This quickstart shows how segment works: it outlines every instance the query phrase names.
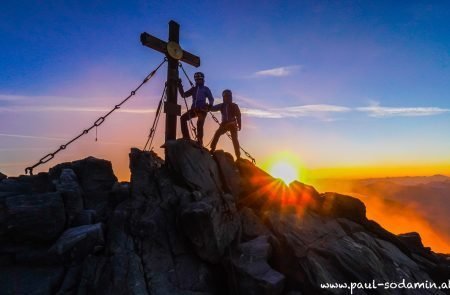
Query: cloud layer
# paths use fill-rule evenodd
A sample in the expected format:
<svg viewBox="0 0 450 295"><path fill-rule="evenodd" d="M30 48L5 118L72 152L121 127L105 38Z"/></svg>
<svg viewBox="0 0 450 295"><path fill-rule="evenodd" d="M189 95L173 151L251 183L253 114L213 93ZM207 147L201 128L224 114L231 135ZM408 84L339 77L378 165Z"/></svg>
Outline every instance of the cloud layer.
<svg viewBox="0 0 450 295"><path fill-rule="evenodd" d="M374 102L367 106L361 107L352 107L336 105L322 104L299 105L277 108L269 107L259 104L257 100L251 98L238 96L236 101L242 101L244 106L241 107L243 113L251 117L275 119L280 118L314 117L329 120L329 115L335 114L352 113L366 113L369 117L380 118L405 117L418 117L439 115L450 113L450 109L430 106L426 107L389 107L381 106L378 102ZM70 105L68 106L48 105L28 105L27 102L34 101L41 98L43 104L49 100L55 100L55 97L36 97L16 96L0 95L0 113L5 112L90 112L106 113L112 108L104 107L82 107ZM117 112L135 114L145 114L154 113L156 109L150 108L127 108L125 106ZM257 72L261 75L287 75L290 68L299 66L290 66ZM218 99L215 103L219 103L222 99Z"/></svg>
<svg viewBox="0 0 450 295"><path fill-rule="evenodd" d="M279 67L275 68L258 71L253 74L254 77L268 77L266 76L273 77L281 77L290 75L294 72L301 68L300 67L299 65L293 65L289 66Z"/></svg>
<svg viewBox="0 0 450 295"><path fill-rule="evenodd" d="M355 108L356 110L362 112L366 112L371 117L409 117L426 116L430 116L437 115L450 112L450 109L441 108L437 107L383 107L379 105L371 105L373 106Z"/></svg>

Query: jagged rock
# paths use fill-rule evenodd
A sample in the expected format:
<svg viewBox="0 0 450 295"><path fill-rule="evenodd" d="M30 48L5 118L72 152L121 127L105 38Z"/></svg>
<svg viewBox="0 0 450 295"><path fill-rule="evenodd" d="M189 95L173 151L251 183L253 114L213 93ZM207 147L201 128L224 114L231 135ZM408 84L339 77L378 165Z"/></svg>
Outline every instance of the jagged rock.
<svg viewBox="0 0 450 295"><path fill-rule="evenodd" d="M177 212L182 210L178 206L192 203L189 191L176 185L165 167L161 167L161 163L154 153L140 151L134 148L130 154L131 184L131 198L127 206L131 209L129 220L131 234L134 238L134 246L141 259L149 294L216 294L219 288L214 273L209 265L201 260L193 251L189 241L180 229L177 220ZM127 244L128 239L123 234L117 234L113 245ZM124 218L128 215L124 213Z"/></svg>
<svg viewBox="0 0 450 295"><path fill-rule="evenodd" d="M131 183L130 187L131 199L138 201L142 201L146 200L152 196L158 195L153 191L154 187L153 185L150 185L154 180L156 172L163 165L163 160L158 157L154 152L143 152L136 148L132 148L129 155L130 159Z"/></svg>
<svg viewBox="0 0 450 295"><path fill-rule="evenodd" d="M190 203L182 203L180 210L180 220L184 232L193 245L198 255L202 258L210 262L215 263L219 262L226 248L234 239L240 227L239 217L234 203L234 199L232 195L223 193L222 188L222 183L220 178L218 165L207 151L185 140L179 140L166 142L166 160L168 161L170 169L176 173L183 181L188 188L196 191Z"/></svg>
<svg viewBox="0 0 450 295"><path fill-rule="evenodd" d="M264 212L266 208L271 208L271 210L278 210L291 211L305 210L309 208L317 208L320 201L319 193L311 186L295 181L288 187L280 179L275 179L267 173L254 165L250 161L243 159L239 159L236 163L241 175L241 193L237 200L238 207L248 207L253 209L257 212Z"/></svg>
<svg viewBox="0 0 450 295"><path fill-rule="evenodd" d="M4 198L4 197L12 195L25 194L31 194L32 192L32 187L30 183L27 183L21 182L14 178L7 178L0 182L0 198Z"/></svg>
<svg viewBox="0 0 450 295"><path fill-rule="evenodd" d="M7 179L7 176L4 174L0 172L0 182L5 179Z"/></svg>
<svg viewBox="0 0 450 295"><path fill-rule="evenodd" d="M312 213L307 213L302 216L293 214L286 216L270 212L266 217L270 227L278 240L274 243L274 260L277 268L287 275L289 279L302 285L305 292L320 292L320 284L330 282L370 282L374 279L378 281L400 281L404 278L411 282L430 281L431 279L414 261L392 244L386 241L372 237L368 232L357 232L349 236L336 219L328 218L323 218Z"/></svg>
<svg viewBox="0 0 450 295"><path fill-rule="evenodd" d="M80 213L83 208L82 190L78 183L76 175L72 169L64 168L61 173L59 179L55 184L56 188L60 193L64 202L67 218L69 225L72 225L75 217Z"/></svg>
<svg viewBox="0 0 450 295"><path fill-rule="evenodd" d="M93 158L57 165L48 173L0 180L0 293L79 294L260 294L340 294L342 290L320 289L320 283L341 282L401 281L404 277L407 282L442 282L450 278L450 256L435 253L421 245L419 235L394 235L366 217L364 203L350 197L331 193L321 195L311 186L298 182L286 186L248 161L239 159L235 164L229 155L220 151L211 156L207 150L188 141L178 140L166 143L166 164L154 153L132 149L130 153L131 183L117 183L109 162ZM422 289L408 294L428 294ZM373 294L386 294L382 289Z"/></svg>
<svg viewBox="0 0 450 295"><path fill-rule="evenodd" d="M112 188L117 181L117 179L113 172L111 162L93 157L88 157L82 160L60 164L50 169L49 174L51 179L58 179L64 169L71 169L75 172L80 186L83 192L83 201L85 209L92 209L96 211L97 218L102 221L105 221L111 210L109 197L110 197Z"/></svg>
<svg viewBox="0 0 450 295"><path fill-rule="evenodd" d="M32 192L35 193L42 193L50 191L53 191L53 187L50 180L49 176L47 172L41 172L36 175L26 176L27 175L22 175L17 178L18 181L24 183L28 183L31 187Z"/></svg>
<svg viewBox="0 0 450 295"><path fill-rule="evenodd" d="M321 213L326 216L341 217L361 223L365 223L367 221L366 214L366 209L364 203L359 200L359 199L335 193L326 193L322 195L323 199L320 210Z"/></svg>
<svg viewBox="0 0 450 295"><path fill-rule="evenodd" d="M234 160L231 154L225 152L221 150L214 151L214 158L219 168L220 173L224 191L229 193L236 197L240 195L241 188L239 171L234 163Z"/></svg>
<svg viewBox="0 0 450 295"><path fill-rule="evenodd" d="M135 253L123 253L115 255L111 258L90 256L86 259L82 267L82 277L77 294L153 294L148 292L144 276L144 272L140 258ZM164 293L155 293L159 295Z"/></svg>
<svg viewBox="0 0 450 295"><path fill-rule="evenodd" d="M319 205L321 203L321 199L319 194L313 186L307 185L298 181L294 181L289 184L289 189L290 193L295 199L295 206L307 207L312 209L316 209Z"/></svg>
<svg viewBox="0 0 450 295"><path fill-rule="evenodd" d="M226 248L234 239L240 227L240 221L233 202L229 199L233 198L228 195L228 197L223 196L224 200L222 201L217 197L197 202L193 202L184 208L181 213L180 218L181 224L185 234L192 243L198 255L203 259L212 263L219 262Z"/></svg>
<svg viewBox="0 0 450 295"><path fill-rule="evenodd" d="M222 187L218 166L213 160L209 151L201 147L193 145L193 144L186 140L179 140L175 141L167 141L165 145L166 153L166 160L169 166L169 167L182 183L192 190L200 191L202 194L207 195L212 192L220 191Z"/></svg>
<svg viewBox="0 0 450 295"><path fill-rule="evenodd" d="M16 241L29 242L47 242L56 239L63 230L66 221L63 201L59 193L43 193L45 194L19 195L7 197L4 201L4 210L0 211L0 221L4 221L0 225L0 239L4 236Z"/></svg>
<svg viewBox="0 0 450 295"><path fill-rule="evenodd" d="M242 240L247 241L253 239L259 236L265 235L269 235L270 233L269 229L267 228L253 211L252 209L245 207L239 211L241 219L242 233Z"/></svg>
<svg viewBox="0 0 450 295"><path fill-rule="evenodd" d="M49 251L56 254L72 260L79 261L94 251L95 247L104 245L104 238L102 226L100 223L92 225L86 225L67 229L59 238L51 248Z"/></svg>
<svg viewBox="0 0 450 295"><path fill-rule="evenodd" d="M408 233L400 234L398 236L401 240L407 244L407 246L411 248L412 249L422 249L424 248L420 235L416 232L412 232Z"/></svg>
<svg viewBox="0 0 450 295"><path fill-rule="evenodd" d="M237 294L281 294L283 290L285 277L284 275L276 271L270 267L267 261L270 256L271 251L271 247L268 241L268 236L260 236L260 237L245 243L239 245L237 253L234 253L231 259L231 271L227 273L229 278L228 279L231 285L235 285L233 290L238 290Z"/></svg>
<svg viewBox="0 0 450 295"><path fill-rule="evenodd" d="M89 192L110 191L117 179L113 172L111 162L93 157L88 157L81 160L59 164L49 170L50 178L54 179L58 179L63 169L68 168L72 169L76 174L80 184L84 192Z"/></svg>
<svg viewBox="0 0 450 295"><path fill-rule="evenodd" d="M0 267L0 278L1 294L54 294L57 290L58 286L63 278L64 270L62 266L41 266L37 267L21 266L10 266L6 267Z"/></svg>

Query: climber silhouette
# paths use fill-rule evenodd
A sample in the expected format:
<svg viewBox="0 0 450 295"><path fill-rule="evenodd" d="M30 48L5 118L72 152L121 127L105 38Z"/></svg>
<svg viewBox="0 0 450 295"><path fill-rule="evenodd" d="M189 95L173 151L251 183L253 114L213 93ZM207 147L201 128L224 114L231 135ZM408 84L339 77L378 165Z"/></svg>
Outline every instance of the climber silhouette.
<svg viewBox="0 0 450 295"><path fill-rule="evenodd" d="M180 95L184 98L192 96L192 102L191 109L184 113L180 118L181 129L183 138L190 139L187 123L190 120L198 116L197 125L197 140L200 145L203 145L203 128L208 109L213 106L214 99L210 90L207 86L204 85L204 74L200 72L194 73L194 78L196 85L184 93L183 86L179 79L178 88ZM205 102L207 97L209 101L209 105Z"/></svg>
<svg viewBox="0 0 450 295"><path fill-rule="evenodd" d="M222 122L219 127L216 131L212 140L211 145L211 152L214 152L218 141L221 135L225 134L228 131L230 131L236 157L238 160L240 157L240 148L238 138L238 130L241 131L241 113L238 105L232 102L232 91L227 89L222 92L223 99L223 103L214 106L209 110L214 111L221 111L222 118Z"/></svg>

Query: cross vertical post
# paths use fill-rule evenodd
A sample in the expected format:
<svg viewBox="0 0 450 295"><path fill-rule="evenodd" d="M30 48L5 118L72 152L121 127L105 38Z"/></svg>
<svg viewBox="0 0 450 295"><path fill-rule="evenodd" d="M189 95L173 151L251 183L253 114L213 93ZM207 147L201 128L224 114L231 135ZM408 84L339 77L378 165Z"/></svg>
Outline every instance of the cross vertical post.
<svg viewBox="0 0 450 295"><path fill-rule="evenodd" d="M177 103L178 91L178 83L179 75L178 66L180 61L185 62L195 67L200 67L200 58L182 49L179 44L179 33L180 25L172 19L169 23L169 38L168 43L145 32L141 34L140 39L142 44L153 49L165 54L168 62L167 81L167 87L166 92L167 96L167 100L164 105L164 111L166 114L166 125L165 140L172 140L176 139L177 121L177 116L181 115L181 106Z"/></svg>
<svg viewBox="0 0 450 295"><path fill-rule="evenodd" d="M174 59L169 54L168 59L167 84L167 101L165 105L166 119L166 129L165 140L172 140L176 139L177 117L180 114L176 111L181 107L177 104L178 90L178 85L177 85L179 77L178 66L178 60ZM179 43L179 24L172 20L169 23L169 42Z"/></svg>

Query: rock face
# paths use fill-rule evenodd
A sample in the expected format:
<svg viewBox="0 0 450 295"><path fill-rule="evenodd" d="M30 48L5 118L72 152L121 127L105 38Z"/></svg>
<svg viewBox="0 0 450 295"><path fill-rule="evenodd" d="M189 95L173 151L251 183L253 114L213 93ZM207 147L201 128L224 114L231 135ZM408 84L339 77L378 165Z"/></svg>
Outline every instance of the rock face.
<svg viewBox="0 0 450 295"><path fill-rule="evenodd" d="M358 282L362 283L379 282L442 282L450 278L450 257L424 248L417 233L393 235L365 216L365 204L355 198L334 193L319 194L313 187L297 182L287 186L245 160L234 162L232 156L219 150L212 155L206 150L185 140L166 142L166 162L153 153L132 149L130 153L131 183L119 183L113 173L111 163L90 157L83 160L56 165L48 173L12 178L0 177L0 289L2 294L309 294L349 294L347 289L324 289L321 284ZM355 294L445 294L445 290L424 289L412 290L354 290Z"/></svg>

